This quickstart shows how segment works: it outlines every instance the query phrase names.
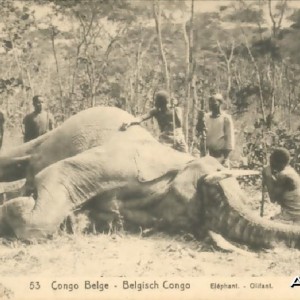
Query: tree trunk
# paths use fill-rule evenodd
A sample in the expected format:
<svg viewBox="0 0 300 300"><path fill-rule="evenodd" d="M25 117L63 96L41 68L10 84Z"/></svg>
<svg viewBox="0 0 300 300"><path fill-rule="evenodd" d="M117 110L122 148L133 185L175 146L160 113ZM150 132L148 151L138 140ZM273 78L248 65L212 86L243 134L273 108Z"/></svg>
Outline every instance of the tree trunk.
<svg viewBox="0 0 300 300"><path fill-rule="evenodd" d="M63 91L62 86L60 73L59 68L58 60L56 52L55 43L55 32L53 27L52 30L51 39L52 45L52 49L55 61L56 71L58 78L59 87L60 97L61 110L64 115L65 109L63 101Z"/></svg>
<svg viewBox="0 0 300 300"><path fill-rule="evenodd" d="M185 74L185 93L184 112L184 117L183 119L185 136L188 142L188 134L189 128L188 123L190 95L190 47L190 43L187 31L186 24L185 22L183 25L183 31L185 43L186 52L185 59L185 63L186 67Z"/></svg>
<svg viewBox="0 0 300 300"><path fill-rule="evenodd" d="M191 10L190 25L189 32L187 32L187 28L186 24L183 24L183 31L186 48L185 65L186 63L185 85L185 96L186 96L184 108L184 129L186 141L187 141L189 145L189 116L190 112L191 92L191 86L193 75L194 70L193 49L193 29L194 7L194 0L191 0Z"/></svg>
<svg viewBox="0 0 300 300"><path fill-rule="evenodd" d="M164 77L166 86L166 89L170 96L170 81L168 67L167 61L163 47L162 37L161 32L161 11L160 7L159 0L155 0L157 1L153 2L153 8L154 16L156 27L156 31L158 39L159 48L161 60L163 68Z"/></svg>
<svg viewBox="0 0 300 300"><path fill-rule="evenodd" d="M246 45L246 47L249 55L254 67L257 79L259 91L259 102L264 123L266 123L266 117L264 105L264 99L262 89L262 81L260 71L254 58L251 51L249 46L248 41L245 35L244 34Z"/></svg>
<svg viewBox="0 0 300 300"><path fill-rule="evenodd" d="M153 10L156 27L156 32L157 34L159 47L163 70L166 88L168 94L170 98L173 114L173 134L174 138L173 142L175 146L175 113L174 104L172 100L171 92L170 87L170 79L167 61L163 47L161 31L161 11L160 7L159 0L156 0L153 4Z"/></svg>

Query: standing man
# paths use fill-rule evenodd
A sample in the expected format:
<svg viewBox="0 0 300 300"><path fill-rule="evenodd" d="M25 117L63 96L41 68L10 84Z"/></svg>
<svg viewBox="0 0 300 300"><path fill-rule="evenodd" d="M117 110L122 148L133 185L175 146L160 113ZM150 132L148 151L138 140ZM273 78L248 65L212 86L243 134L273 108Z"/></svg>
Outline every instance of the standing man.
<svg viewBox="0 0 300 300"><path fill-rule="evenodd" d="M229 156L230 152L234 149L234 129L232 120L231 116L221 111L221 105L223 102L223 98L221 94L213 94L209 99L209 107L210 113L205 115L206 135L206 147L210 155L218 159L224 166L229 167ZM199 136L202 132L203 122L202 120L198 119L196 128Z"/></svg>
<svg viewBox="0 0 300 300"><path fill-rule="evenodd" d="M31 113L26 115L24 119L23 120L23 126L24 142L27 142L38 137L38 136L42 135L51 130L54 128L54 119L51 113L48 112L43 109L44 99L43 97L39 95L34 95L32 104L33 102L34 111Z"/></svg>
<svg viewBox="0 0 300 300"><path fill-rule="evenodd" d="M167 92L162 90L156 93L155 98L155 107L146 114L141 116L135 121L130 123L126 123L122 125L121 130L125 130L129 127L133 125L138 125L142 122L149 119L154 117L157 120L160 131L159 141L162 143L172 147L177 150L183 152L188 152L188 148L186 143L182 129L182 111L180 107L175 107L173 113L173 108L169 107L169 96ZM175 122L175 125L173 125L173 117Z"/></svg>

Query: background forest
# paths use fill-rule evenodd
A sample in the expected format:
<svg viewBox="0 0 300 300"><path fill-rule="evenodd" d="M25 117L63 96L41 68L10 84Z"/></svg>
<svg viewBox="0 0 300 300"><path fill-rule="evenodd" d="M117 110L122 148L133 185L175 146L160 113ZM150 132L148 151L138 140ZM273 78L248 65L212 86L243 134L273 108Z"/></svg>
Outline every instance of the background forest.
<svg viewBox="0 0 300 300"><path fill-rule="evenodd" d="M172 102L184 108L184 130L191 152L194 145L196 118L200 109L207 110L208 98L212 92L222 92L226 102L225 109L232 115L235 123L237 148L232 155L234 166L258 169L264 163L272 145L285 145L293 155L293 163L299 172L298 159L300 155L300 85L300 1L274 0L225 1L173 0L163 1L151 0L0 0L0 108L6 115L4 147L11 147L22 142L21 122L24 116L32 110L32 96L38 94L44 95L48 100L47 106L55 117L57 125L80 110L97 105L118 106L137 116L145 112L153 105L153 95L161 88L171 91ZM229 277L228 282L239 282L239 278L253 278L249 282L264 282L271 276L278 276L278 285L272 291L279 297L278 289L285 292L295 277L295 267L300 258L299 250L281 247L243 255L224 251L204 240L197 241L190 234L168 235L161 233L152 234L147 229L138 234L111 231L107 234L59 234L42 243L26 243L20 240L0 238L1 264L0 298L12 298L11 291L4 286L6 276L13 279L15 293L25 291L21 298L30 293L31 298L38 297L37 291L30 290L30 280L41 280L43 293L47 288L42 278L69 279L70 277L104 279L111 277L126 278L161 277L180 278L199 277L200 296L206 291L205 283L218 280L203 281L200 277L213 276ZM261 176L246 176L240 179L245 193L246 205L254 215L259 216L263 206L265 220L279 212L279 206L267 201L266 193L262 193ZM157 135L157 125L152 120L144 124L153 134ZM262 295L267 291L252 289L254 293ZM26 285L22 284L22 275L26 280ZM21 278L16 286L16 278Z"/></svg>
<svg viewBox="0 0 300 300"><path fill-rule="evenodd" d="M211 92L221 92L225 97L227 110L234 117L238 149L232 155L239 165L241 161L252 168L263 163L270 146L279 144L288 147L294 156L294 164L297 163L299 143L297 138L300 112L300 89L298 83L300 76L300 55L299 48L300 26L300 11L293 1L282 0L278 1L265 0L253 1L221 1L216 11L205 11L209 1L184 1L70 0L30 0L24 1L0 0L1 9L0 34L1 43L0 52L0 105L6 116L6 126L5 145L11 145L10 136L21 136L21 123L24 115L31 110L32 95L43 94L48 98L48 106L58 124L73 114L83 109L97 105L118 106L135 115L142 114L153 105L153 95L159 88L170 90L173 104L178 104L184 108L184 130L188 144L192 149L197 114L200 109L207 109L207 99ZM155 134L156 126L150 121L146 126Z"/></svg>

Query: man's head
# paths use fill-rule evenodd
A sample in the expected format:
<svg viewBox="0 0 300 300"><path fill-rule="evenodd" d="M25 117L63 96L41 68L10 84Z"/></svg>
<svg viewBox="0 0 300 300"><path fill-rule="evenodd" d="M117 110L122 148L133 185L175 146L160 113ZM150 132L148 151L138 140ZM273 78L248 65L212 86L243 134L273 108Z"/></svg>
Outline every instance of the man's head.
<svg viewBox="0 0 300 300"><path fill-rule="evenodd" d="M285 148L282 147L274 149L270 156L270 165L272 172L279 172L283 170L289 163L290 159L290 154L288 150Z"/></svg>
<svg viewBox="0 0 300 300"><path fill-rule="evenodd" d="M220 110L220 106L223 102L224 101L223 98L222 94L218 93L214 94L209 98L209 107L210 111L215 112L219 112Z"/></svg>
<svg viewBox="0 0 300 300"><path fill-rule="evenodd" d="M41 112L43 108L43 105L44 101L43 97L39 95L35 95L32 100L33 105L36 112Z"/></svg>
<svg viewBox="0 0 300 300"><path fill-rule="evenodd" d="M155 96L155 107L158 109L166 109L167 107L169 96L167 92L163 90L157 92Z"/></svg>

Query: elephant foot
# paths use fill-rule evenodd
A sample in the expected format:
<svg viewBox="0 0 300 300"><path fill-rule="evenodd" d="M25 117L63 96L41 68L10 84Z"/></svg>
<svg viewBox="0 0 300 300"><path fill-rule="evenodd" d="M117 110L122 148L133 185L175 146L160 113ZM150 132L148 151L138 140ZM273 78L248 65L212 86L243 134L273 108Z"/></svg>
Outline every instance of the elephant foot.
<svg viewBox="0 0 300 300"><path fill-rule="evenodd" d="M91 219L88 212L84 211L80 211L79 213L72 213L66 217L64 221L60 224L60 231L69 234L86 234L91 232L92 231L92 227L94 223Z"/></svg>
<svg viewBox="0 0 300 300"><path fill-rule="evenodd" d="M113 233L120 232L124 230L124 225L122 216L118 213L114 212L95 212L90 214L90 218L92 222L92 226L91 231L96 232L102 232Z"/></svg>
<svg viewBox="0 0 300 300"><path fill-rule="evenodd" d="M2 222L1 226L3 225L9 227L13 234L18 237L23 236L22 232L27 229L27 219L30 213L34 207L35 203L34 199L27 197L18 197L20 198L15 198L5 203L1 207L1 218ZM2 227L1 230L2 232Z"/></svg>
<svg viewBox="0 0 300 300"><path fill-rule="evenodd" d="M124 231L124 230L132 232L144 232L144 228L154 228L148 231L159 231L158 227L161 227L158 219L154 217L149 213L142 210L119 208L120 207L115 207L112 209L100 211L90 211L89 218L94 225L96 232L119 233Z"/></svg>
<svg viewBox="0 0 300 300"><path fill-rule="evenodd" d="M25 184L25 180L21 180L13 182L4 182L0 183L0 203L3 204L7 201L23 195L24 193L25 187L24 189Z"/></svg>
<svg viewBox="0 0 300 300"><path fill-rule="evenodd" d="M9 201L4 204L1 208L2 216L4 223L8 225L12 230L17 238L25 240L39 239L46 238L55 231L56 224L51 223L53 222L49 222L45 216L43 219L35 217L33 214L33 210L35 206L35 200L31 197L20 197Z"/></svg>

